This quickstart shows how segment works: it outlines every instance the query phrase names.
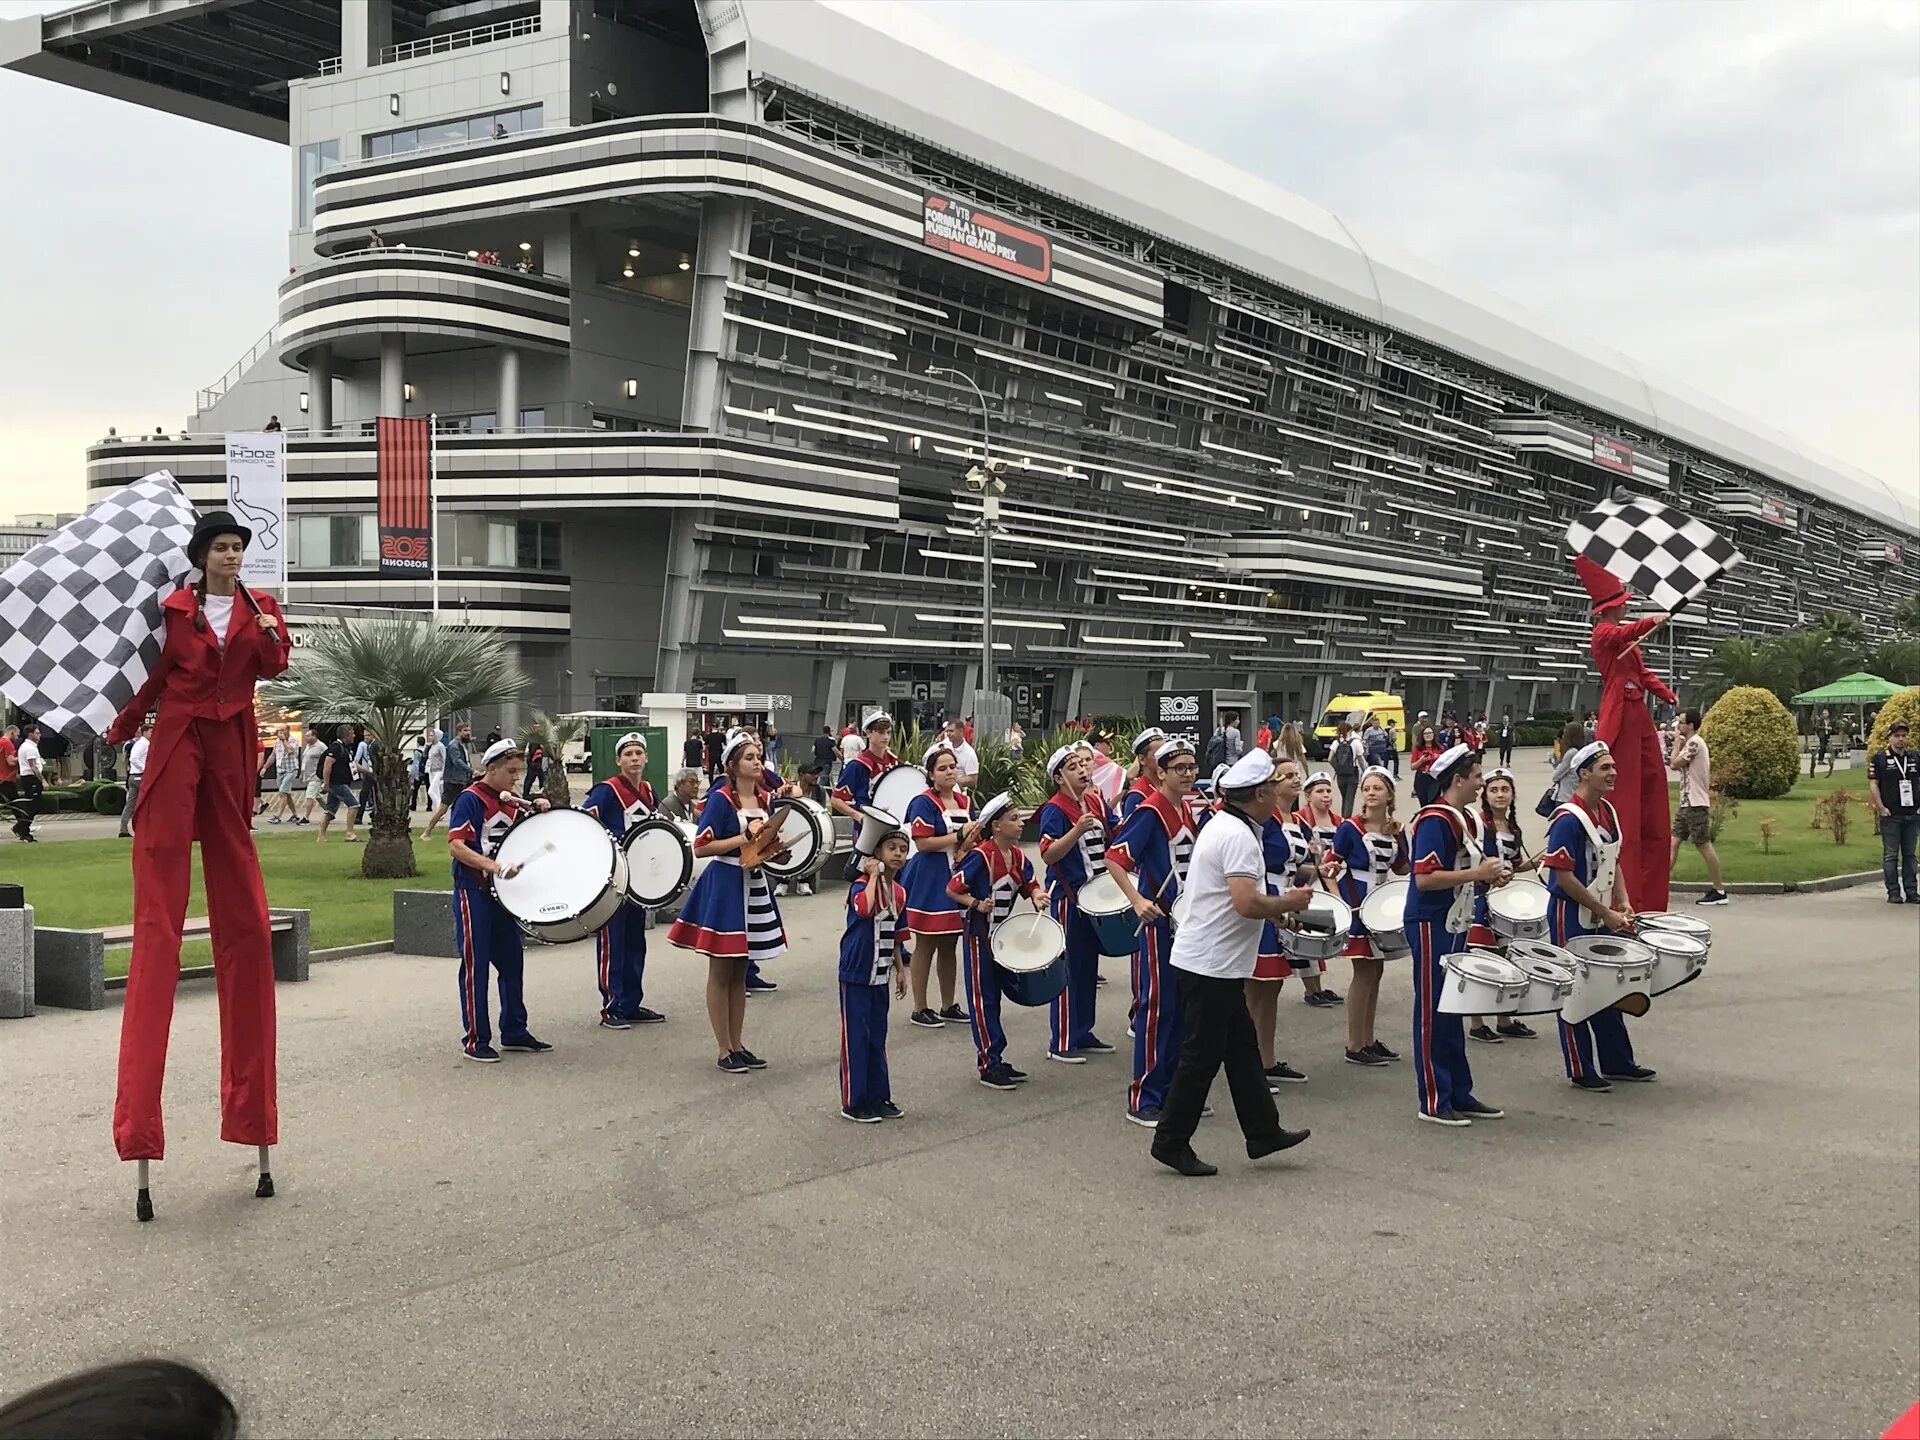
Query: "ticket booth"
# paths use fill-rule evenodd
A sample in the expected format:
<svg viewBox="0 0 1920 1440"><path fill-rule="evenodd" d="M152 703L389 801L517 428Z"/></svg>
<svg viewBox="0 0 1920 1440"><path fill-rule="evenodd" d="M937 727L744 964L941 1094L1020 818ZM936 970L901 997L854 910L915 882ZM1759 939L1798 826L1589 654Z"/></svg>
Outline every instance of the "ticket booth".
<svg viewBox="0 0 1920 1440"><path fill-rule="evenodd" d="M685 741L690 736L705 737L740 725L764 734L770 724L785 736L793 710L792 695L764 693L709 693L649 692L640 696L640 709L648 726L658 726L665 734L669 773L681 766ZM796 763L794 745L806 737L789 737L788 764Z"/></svg>

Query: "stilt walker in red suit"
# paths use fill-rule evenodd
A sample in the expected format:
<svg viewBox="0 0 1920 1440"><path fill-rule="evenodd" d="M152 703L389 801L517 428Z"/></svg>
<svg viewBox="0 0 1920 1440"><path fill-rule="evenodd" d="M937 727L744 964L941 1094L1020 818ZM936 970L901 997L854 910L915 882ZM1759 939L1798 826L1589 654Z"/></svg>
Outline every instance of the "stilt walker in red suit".
<svg viewBox="0 0 1920 1440"><path fill-rule="evenodd" d="M277 1143L276 1018L268 907L251 831L258 744L253 700L256 680L280 674L288 665L289 645L279 607L270 596L252 594L237 581L250 531L224 510L202 517L188 545L188 558L204 577L161 602L165 625L162 655L143 687L116 719L106 738L116 744L134 733L156 703L159 710L133 823L134 939L124 1007L113 1135L120 1158L140 1162L137 1217L152 1219L147 1162L165 1157L161 1096L190 884L192 842L201 842L220 1016L222 1140L259 1147L258 1197L274 1194L267 1148Z"/></svg>
<svg viewBox="0 0 1920 1440"><path fill-rule="evenodd" d="M1664 755L1646 701L1650 694L1672 705L1678 698L1647 665L1640 642L1671 619L1665 612L1630 622L1624 616L1631 594L1615 576L1583 555L1574 556L1574 566L1593 603L1596 620L1591 639L1591 651L1600 676L1602 691L1595 736L1607 744L1617 763L1617 782L1609 797L1621 823L1621 868L1630 902L1637 912L1665 911L1668 907L1670 812L1669 785Z"/></svg>

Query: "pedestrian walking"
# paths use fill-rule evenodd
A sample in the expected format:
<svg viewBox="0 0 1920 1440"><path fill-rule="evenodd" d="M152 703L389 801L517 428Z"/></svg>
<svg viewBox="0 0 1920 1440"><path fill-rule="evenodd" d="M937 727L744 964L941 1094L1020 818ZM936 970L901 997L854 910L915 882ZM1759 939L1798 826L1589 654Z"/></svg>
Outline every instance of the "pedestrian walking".
<svg viewBox="0 0 1920 1440"><path fill-rule="evenodd" d="M1698 734L1701 713L1689 709L1676 717L1675 740L1669 754L1668 767L1681 777L1681 803L1673 825L1670 855L1670 872L1683 842L1692 844L1698 849L1708 873L1710 888L1698 903L1705 905L1727 905L1730 899L1723 886L1719 860L1712 841L1710 819L1710 756L1706 740Z"/></svg>
<svg viewBox="0 0 1920 1440"><path fill-rule="evenodd" d="M357 738L354 759L354 774L358 783L362 817L367 823L371 823L378 791L377 783L379 747L364 726L355 726L355 733Z"/></svg>
<svg viewBox="0 0 1920 1440"><path fill-rule="evenodd" d="M1920 886L1916 872L1916 851L1920 844L1920 808L1915 804L1920 787L1920 756L1910 749L1909 725L1898 720L1889 727L1887 748L1869 756L1869 804L1877 819L1883 846L1883 875L1888 903L1902 903L1902 887L1906 904L1920 904Z"/></svg>
<svg viewBox="0 0 1920 1440"><path fill-rule="evenodd" d="M838 749L830 726L823 726L821 733L812 740L812 760L822 776L824 783L830 786L837 777L837 759Z"/></svg>
<svg viewBox="0 0 1920 1440"><path fill-rule="evenodd" d="M302 762L301 749L287 726L280 726L277 732L275 744L271 753L275 784L274 812L269 818L268 824L297 823L295 808L300 787Z"/></svg>
<svg viewBox="0 0 1920 1440"><path fill-rule="evenodd" d="M359 839L354 828L360 818L360 800L353 786L353 747L350 727L341 726L333 741L327 744L321 765L319 784L325 799L317 843L325 843L328 829L335 815L343 808L347 811L345 838L348 843L358 843Z"/></svg>
<svg viewBox="0 0 1920 1440"><path fill-rule="evenodd" d="M1342 814L1351 814L1362 763L1355 752L1351 725L1343 721L1338 724L1335 738L1332 744L1329 758L1340 794L1340 809Z"/></svg>
<svg viewBox="0 0 1920 1440"><path fill-rule="evenodd" d="M472 785L474 778L470 751L471 725L463 720L457 724L451 737L443 734L443 768L441 793L428 822L419 838L427 839L440 819L447 814L462 792Z"/></svg>
<svg viewBox="0 0 1920 1440"><path fill-rule="evenodd" d="M16 752L18 796L15 806L14 834L23 842L35 843L32 827L44 789L44 765L39 744L41 733L39 725L30 723L22 729Z"/></svg>
<svg viewBox="0 0 1920 1440"><path fill-rule="evenodd" d="M128 745L126 796L119 822L119 838L132 839L130 827L140 790L150 746L151 722L143 720L134 739Z"/></svg>
<svg viewBox="0 0 1920 1440"><path fill-rule="evenodd" d="M1515 736L1515 724L1510 709L1504 712L1498 730L1498 746L1499 764L1503 767L1510 766Z"/></svg>
<svg viewBox="0 0 1920 1440"><path fill-rule="evenodd" d="M4 807L9 815L14 814L18 795L18 783L19 775L17 753L20 734L18 727L10 724L0 731L0 807Z"/></svg>

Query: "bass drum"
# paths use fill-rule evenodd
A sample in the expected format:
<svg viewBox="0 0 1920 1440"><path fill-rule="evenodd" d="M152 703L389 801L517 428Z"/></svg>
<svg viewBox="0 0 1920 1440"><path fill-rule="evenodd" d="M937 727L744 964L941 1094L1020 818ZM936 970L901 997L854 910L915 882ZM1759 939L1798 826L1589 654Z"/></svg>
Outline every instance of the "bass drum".
<svg viewBox="0 0 1920 1440"><path fill-rule="evenodd" d="M650 816L631 827L620 843L626 859L626 894L634 905L647 910L660 910L678 902L691 885L695 864L690 837L679 823L663 816Z"/></svg>
<svg viewBox="0 0 1920 1440"><path fill-rule="evenodd" d="M786 881L805 881L818 872L834 847L834 830L831 811L806 798L790 798L774 802L780 840L788 849L783 858L769 858L761 866L770 877Z"/></svg>
<svg viewBox="0 0 1920 1440"><path fill-rule="evenodd" d="M929 788L931 783L925 770L916 765L902 763L890 769L873 784L870 796L871 803L894 816L905 818L910 803Z"/></svg>
<svg viewBox="0 0 1920 1440"><path fill-rule="evenodd" d="M507 831L494 858L504 867L522 867L514 877L493 876L493 892L504 910L527 936L548 945L586 939L604 927L617 913L626 896L626 863L624 854L600 821L582 810L558 809L533 814Z"/></svg>

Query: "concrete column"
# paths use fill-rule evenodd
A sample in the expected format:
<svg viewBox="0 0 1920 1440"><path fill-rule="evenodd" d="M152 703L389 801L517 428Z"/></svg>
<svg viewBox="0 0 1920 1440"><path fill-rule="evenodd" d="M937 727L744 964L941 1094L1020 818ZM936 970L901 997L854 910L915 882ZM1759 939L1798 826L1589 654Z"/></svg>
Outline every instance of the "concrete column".
<svg viewBox="0 0 1920 1440"><path fill-rule="evenodd" d="M681 419L684 430L718 433L722 429L724 388L720 360L725 344L724 302L733 264L728 251L747 251L751 234L751 210L747 202L730 197L714 197L703 202L698 243L694 256L694 284L689 331L689 349Z"/></svg>
<svg viewBox="0 0 1920 1440"><path fill-rule="evenodd" d="M307 374L309 396L307 422L309 429L316 432L328 431L333 427L332 405L333 367L330 347L322 344L309 353Z"/></svg>
<svg viewBox="0 0 1920 1440"><path fill-rule="evenodd" d="M1529 685L1526 710L1525 715L1531 715L1537 713L1540 681L1530 681Z"/></svg>
<svg viewBox="0 0 1920 1440"><path fill-rule="evenodd" d="M699 633L700 611L691 587L699 562L694 526L701 518L710 518L710 512L686 509L672 511L664 584L654 690L665 693L690 691L696 653L691 648Z"/></svg>
<svg viewBox="0 0 1920 1440"><path fill-rule="evenodd" d="M342 74L363 73L379 65L379 51L393 43L393 21L392 0L355 0L340 7Z"/></svg>
<svg viewBox="0 0 1920 1440"><path fill-rule="evenodd" d="M814 717L819 725L832 727L837 741L844 704L848 661L845 657L835 657L824 663L825 681L822 685L816 675L816 693L823 697L821 711ZM817 665L816 671L824 667Z"/></svg>
<svg viewBox="0 0 1920 1440"><path fill-rule="evenodd" d="M1172 690L1174 686L1174 670L1166 667L1161 673L1159 686L1160 690Z"/></svg>
<svg viewBox="0 0 1920 1440"><path fill-rule="evenodd" d="M979 684L980 666L976 661L962 666L947 666L947 680L948 688L944 707L948 716L961 716L969 712L973 695ZM957 687L955 680L956 671L959 677Z"/></svg>
<svg viewBox="0 0 1920 1440"><path fill-rule="evenodd" d="M1085 674L1085 666L1070 667L1064 703L1063 718L1076 718L1081 711ZM1025 717L1015 717L1021 719L1025 724Z"/></svg>
<svg viewBox="0 0 1920 1440"><path fill-rule="evenodd" d="M521 407L520 368L520 354L513 346L501 346L499 352L497 414L497 430L503 433L518 433Z"/></svg>
<svg viewBox="0 0 1920 1440"><path fill-rule="evenodd" d="M378 415L397 417L405 415L404 375L405 349L404 337L399 335L381 336L380 345L380 395Z"/></svg>
<svg viewBox="0 0 1920 1440"><path fill-rule="evenodd" d="M1493 716L1493 703L1496 683L1493 677L1489 676L1483 708L1483 712L1489 716L1490 720Z"/></svg>

